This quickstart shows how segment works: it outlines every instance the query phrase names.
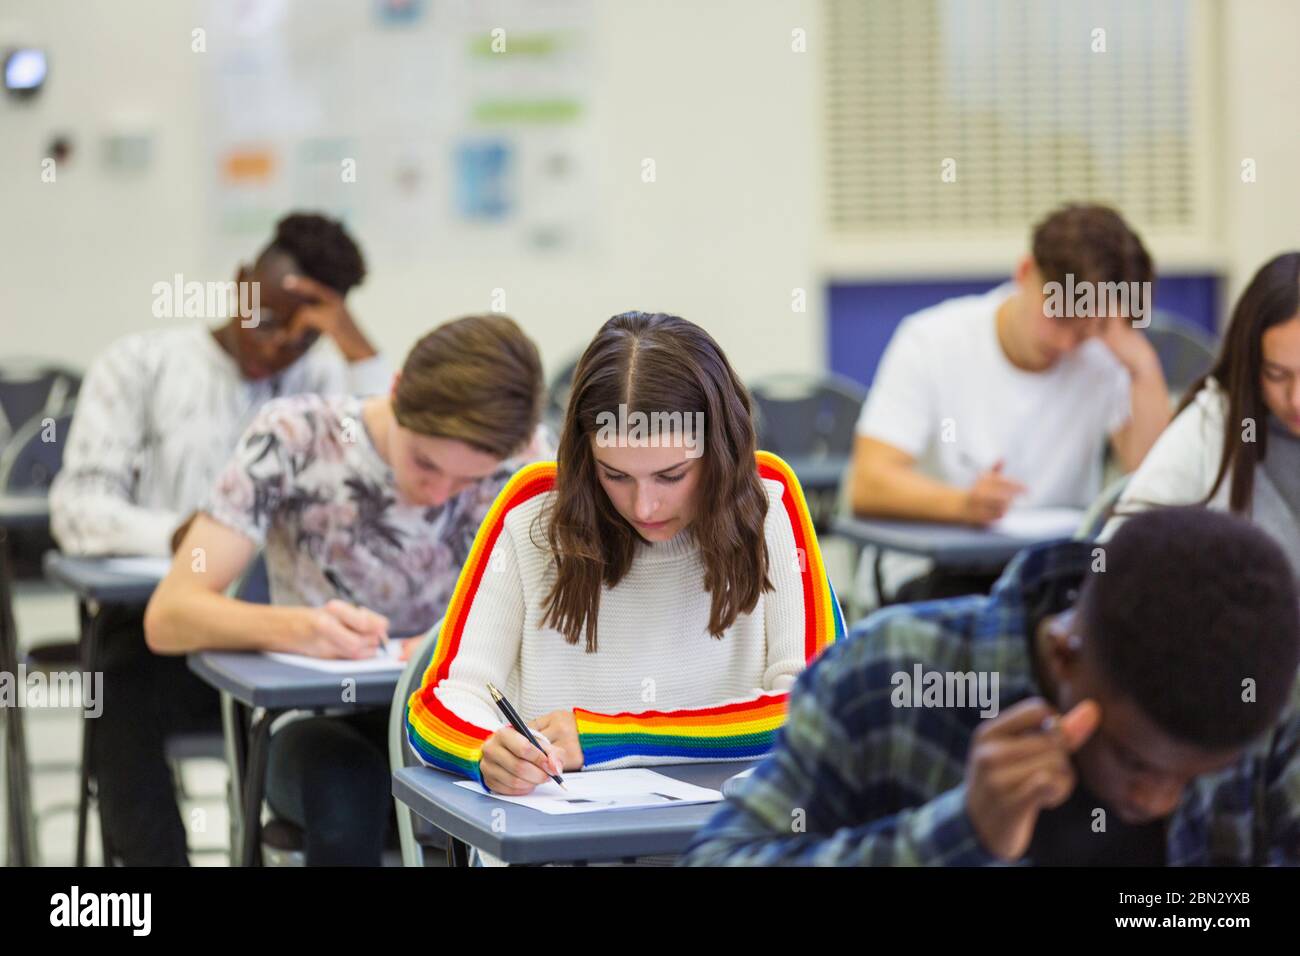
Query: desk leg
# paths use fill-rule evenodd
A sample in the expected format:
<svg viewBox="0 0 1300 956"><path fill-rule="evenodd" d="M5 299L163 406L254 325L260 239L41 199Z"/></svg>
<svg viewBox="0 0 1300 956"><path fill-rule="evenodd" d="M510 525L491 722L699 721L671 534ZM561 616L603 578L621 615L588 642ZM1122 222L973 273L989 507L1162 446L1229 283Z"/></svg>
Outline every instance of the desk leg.
<svg viewBox="0 0 1300 956"><path fill-rule="evenodd" d="M92 797L91 760L93 732L96 721L83 718L82 726L83 735L81 761L75 863L78 868L86 866L87 835L89 806ZM99 661L98 647L99 633L99 606L95 601L82 602L80 609L82 664L85 672L92 675L97 672ZM101 818L101 838L104 855L103 866L110 866L112 862L109 850L107 835L103 831Z"/></svg>
<svg viewBox="0 0 1300 956"><path fill-rule="evenodd" d="M882 564L884 549L879 547L874 547L873 570L873 577L876 594L876 604L877 608L884 608L888 602L885 597L884 588Z"/></svg>
<svg viewBox="0 0 1300 956"><path fill-rule="evenodd" d="M452 867L469 867L469 847L464 843L447 834L447 866Z"/></svg>
<svg viewBox="0 0 1300 956"><path fill-rule="evenodd" d="M32 815L30 770L28 765L23 707L0 707L0 722L3 726L3 762L6 772L5 806L7 826L6 862L8 866L31 866L36 862L35 831ZM10 606L0 607L4 618L0 623L0 672L15 675L19 672L19 657L16 632ZM8 554L0 551L0 574L4 574L6 587L9 577ZM0 532L0 549L8 546Z"/></svg>
<svg viewBox="0 0 1300 956"><path fill-rule="evenodd" d="M250 729L244 786L244 801L241 831L242 844L239 864L248 867L262 865L260 844L261 828L261 812L265 791L265 784L271 726L281 712L266 708L260 716L254 715Z"/></svg>
<svg viewBox="0 0 1300 956"><path fill-rule="evenodd" d="M229 841L229 854L232 865L237 861L243 845L243 804L247 762L246 757L247 730L242 712L242 706L223 690L220 695L221 714L225 757L229 776L227 799L230 826Z"/></svg>
<svg viewBox="0 0 1300 956"><path fill-rule="evenodd" d="M9 837L7 852L7 865L23 867L36 865L37 859L34 822L31 799L31 781L28 763L22 711L16 707L4 714L7 781L7 810Z"/></svg>

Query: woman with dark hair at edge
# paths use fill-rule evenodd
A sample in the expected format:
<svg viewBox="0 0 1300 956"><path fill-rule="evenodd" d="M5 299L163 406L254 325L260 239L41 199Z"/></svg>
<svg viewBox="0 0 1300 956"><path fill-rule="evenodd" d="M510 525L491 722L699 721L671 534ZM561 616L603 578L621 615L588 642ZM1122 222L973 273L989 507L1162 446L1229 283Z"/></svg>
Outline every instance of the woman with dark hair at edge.
<svg viewBox="0 0 1300 956"><path fill-rule="evenodd" d="M1300 577L1300 251L1278 254L1259 269L1237 302L1218 357L1210 371L1189 389L1177 415L1130 480L1116 508L1117 517L1105 529L1107 538L1128 513L1157 505L1203 504L1250 518L1279 542Z"/></svg>
<svg viewBox="0 0 1300 956"><path fill-rule="evenodd" d="M750 396L716 343L702 328L675 316L629 312L608 320L577 364L556 462L528 465L510 480L481 526L443 625L435 655L407 709L408 740L423 763L477 779L491 793L526 795L554 773L698 761L741 760L765 754L784 719L787 693L803 669L844 631L841 612L825 571L801 488L785 462L756 448ZM489 683L501 689L542 742L545 754L504 723L487 689Z"/></svg>

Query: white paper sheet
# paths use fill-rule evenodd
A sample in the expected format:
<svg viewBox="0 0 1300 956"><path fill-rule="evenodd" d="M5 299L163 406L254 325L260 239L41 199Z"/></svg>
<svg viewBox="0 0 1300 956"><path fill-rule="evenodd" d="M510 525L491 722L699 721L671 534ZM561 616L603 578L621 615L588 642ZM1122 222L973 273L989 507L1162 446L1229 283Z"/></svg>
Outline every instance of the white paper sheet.
<svg viewBox="0 0 1300 956"><path fill-rule="evenodd" d="M1013 537L1040 540L1072 536L1082 522L1085 513L1078 509L1060 507L1011 509L1001 519L990 526L990 530Z"/></svg>
<svg viewBox="0 0 1300 956"><path fill-rule="evenodd" d="M384 671L400 671L406 662L398 658L406 641L390 638L386 647L372 658L352 660L325 659L289 653L275 652L266 652L266 656L288 664L320 671L351 674Z"/></svg>
<svg viewBox="0 0 1300 956"><path fill-rule="evenodd" d="M722 785L722 793L727 797L732 796L736 789L739 787L740 783L752 775L756 767L752 766L728 778Z"/></svg>
<svg viewBox="0 0 1300 956"><path fill-rule="evenodd" d="M549 780L535 789L530 795L520 797L489 794L494 799L535 809L548 814L568 814L677 804L681 805L717 802L724 798L719 791L685 783L644 768L565 773L565 790ZM456 785L482 793L480 785L473 781L458 781Z"/></svg>

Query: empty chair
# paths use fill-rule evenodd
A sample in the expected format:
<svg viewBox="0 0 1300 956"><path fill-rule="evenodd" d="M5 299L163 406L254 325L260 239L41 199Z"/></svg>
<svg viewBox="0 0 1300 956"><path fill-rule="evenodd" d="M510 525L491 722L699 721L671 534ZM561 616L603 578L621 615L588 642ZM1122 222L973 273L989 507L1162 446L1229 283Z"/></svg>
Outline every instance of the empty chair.
<svg viewBox="0 0 1300 956"><path fill-rule="evenodd" d="M0 367L0 445L6 444L8 439L32 419L63 412L76 395L80 387L81 377L76 371L37 360L6 360Z"/></svg>
<svg viewBox="0 0 1300 956"><path fill-rule="evenodd" d="M0 455L0 491L6 494L47 492L61 466L64 446L72 418L72 409L67 408L57 415L40 415L29 420L16 431Z"/></svg>
<svg viewBox="0 0 1300 956"><path fill-rule="evenodd" d="M558 433L562 426L566 410L573 377L578 361L576 357L564 366L548 385L545 406L543 412L543 420Z"/></svg>
<svg viewBox="0 0 1300 956"><path fill-rule="evenodd" d="M779 455L792 463L794 459L847 458L852 452L855 425L866 395L865 390L855 381L839 375L807 375L785 374L762 379L749 387L755 402L759 447Z"/></svg>
<svg viewBox="0 0 1300 956"><path fill-rule="evenodd" d="M1216 357L1216 344L1212 336L1185 318L1163 310L1155 310L1150 324L1144 331L1158 355L1171 395L1177 399L1202 375L1210 369Z"/></svg>
<svg viewBox="0 0 1300 956"><path fill-rule="evenodd" d="M843 376L831 374L804 375L785 374L762 379L749 387L754 400L758 447L781 456L796 473L808 503L812 520L819 533L827 532L835 509L842 479L852 454L856 423L867 393L859 384Z"/></svg>

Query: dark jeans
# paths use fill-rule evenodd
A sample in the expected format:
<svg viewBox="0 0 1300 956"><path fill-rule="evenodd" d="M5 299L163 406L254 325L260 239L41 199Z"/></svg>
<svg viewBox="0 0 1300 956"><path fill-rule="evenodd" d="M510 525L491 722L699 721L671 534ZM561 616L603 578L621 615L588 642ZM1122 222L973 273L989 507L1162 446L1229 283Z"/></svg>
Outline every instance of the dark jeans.
<svg viewBox="0 0 1300 956"><path fill-rule="evenodd" d="M1002 572L967 570L943 570L935 569L926 574L908 581L901 585L889 604L902 604L976 594L987 595Z"/></svg>
<svg viewBox="0 0 1300 956"><path fill-rule="evenodd" d="M305 834L305 861L308 866L325 865L379 866L393 813L387 743L388 711L380 710L339 717L311 717L291 723L272 735L268 760L267 801L276 815L299 826Z"/></svg>
<svg viewBox="0 0 1300 956"><path fill-rule="evenodd" d="M98 666L103 672L103 712L94 722L90 763L97 782L101 823L111 852L128 866L183 866L188 864L186 835L176 798L175 783L163 749L166 735L181 732L220 731L219 694L189 671L184 656L154 655L145 644L142 625L143 609L108 608L101 610Z"/></svg>
<svg viewBox="0 0 1300 956"><path fill-rule="evenodd" d="M160 656L149 651L143 636L143 609L106 608L101 612L99 669L103 670L103 713L95 721L90 765L97 781L101 821L112 853L127 866L187 866L186 833L175 794L175 783L165 756L164 741L170 733L221 731L219 693L189 671L184 656ZM342 717L316 717L293 722L272 736L268 761L267 800L275 814L304 829L308 865L379 865L393 809L387 754L387 712L380 710Z"/></svg>

